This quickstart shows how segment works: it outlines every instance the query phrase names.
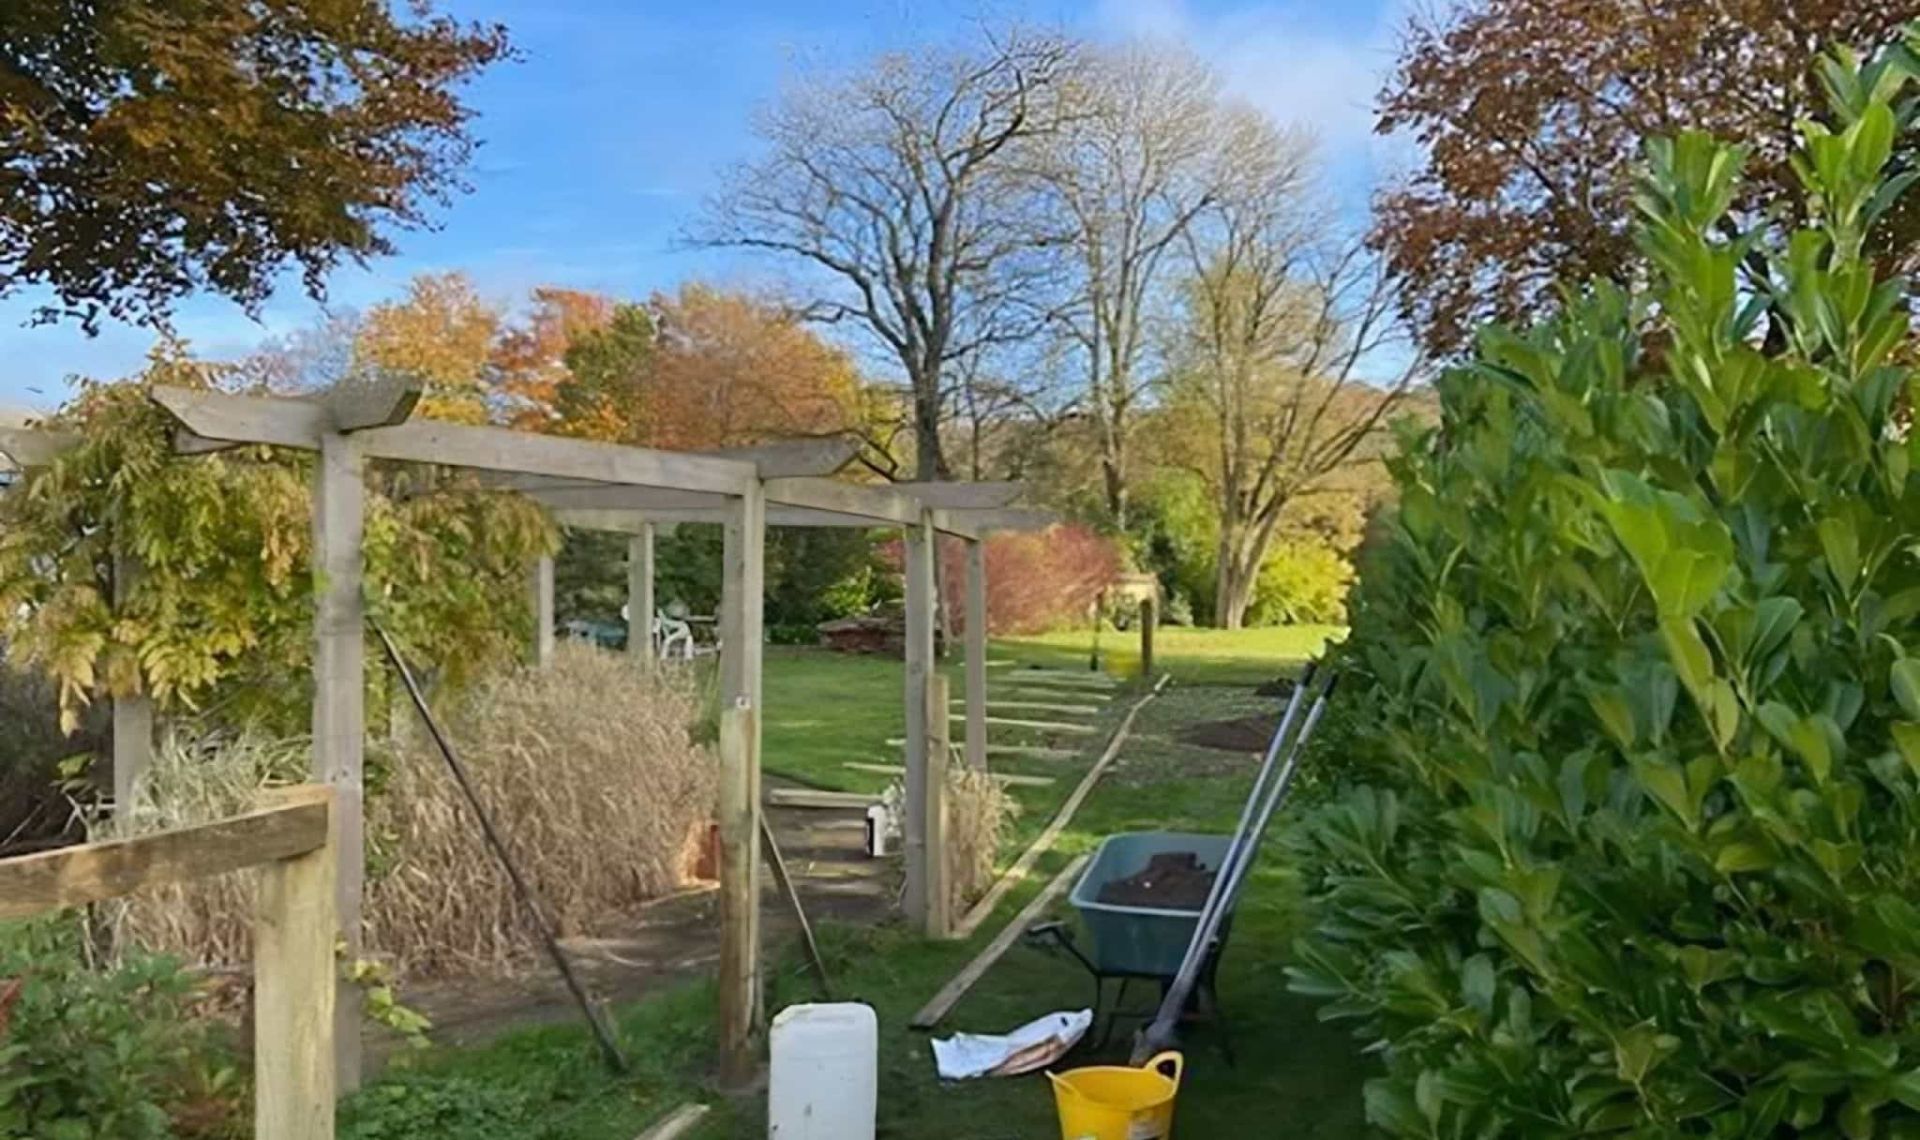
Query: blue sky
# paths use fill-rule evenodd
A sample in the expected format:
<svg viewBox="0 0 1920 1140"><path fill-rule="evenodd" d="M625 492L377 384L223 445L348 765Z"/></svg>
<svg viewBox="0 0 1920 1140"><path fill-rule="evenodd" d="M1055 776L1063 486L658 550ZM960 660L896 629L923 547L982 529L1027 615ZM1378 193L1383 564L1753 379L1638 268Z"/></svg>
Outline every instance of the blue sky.
<svg viewBox="0 0 1920 1140"><path fill-rule="evenodd" d="M751 114L790 77L813 66L852 63L879 50L952 35L980 22L1018 18L1098 37L1164 37L1183 41L1221 68L1230 89L1281 120L1309 124L1320 136L1328 187L1349 217L1359 217L1371 184L1395 162L1393 147L1370 137L1369 101L1390 61L1401 0L1101 0L998 4L944 0L706 0L442 0L456 15L505 23L523 58L491 69L468 89L481 148L467 177L473 191L438 213L438 231L400 233L398 255L336 274L329 284L329 306L356 309L394 295L419 271L463 270L487 296L512 304L536 284L557 284L636 297L696 276L743 284L776 279L779 266L746 256L682 249L676 239L727 164L752 155ZM0 403L47 409L64 399L67 375L118 376L136 369L152 338L142 330L110 325L90 339L75 326L23 327L39 298L26 292L0 304ZM218 297L192 299L178 309L175 324L203 356L230 356L319 319L322 307L289 282L255 319Z"/></svg>

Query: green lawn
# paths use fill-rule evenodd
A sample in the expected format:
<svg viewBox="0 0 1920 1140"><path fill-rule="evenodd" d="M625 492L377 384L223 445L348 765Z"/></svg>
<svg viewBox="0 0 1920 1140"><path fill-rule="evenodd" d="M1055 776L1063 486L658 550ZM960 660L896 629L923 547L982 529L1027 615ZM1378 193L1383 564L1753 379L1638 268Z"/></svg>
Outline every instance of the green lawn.
<svg viewBox="0 0 1920 1140"><path fill-rule="evenodd" d="M900 749L885 743L904 734L903 666L898 660L857 656L830 656L813 649L768 647L763 674L767 715L763 727L763 765L768 772L825 788L854 791L880 790L886 778L844 767L846 761L900 764ZM1335 626L1286 626L1230 631L1167 627L1156 633L1157 666L1184 684L1255 685L1292 670L1345 631ZM988 659L1009 664L989 670L989 698L1004 690L1026 665L1086 672L1095 642L1090 630L994 641ZM1139 669L1138 633L1105 629L1099 638L1102 669L1118 677L1135 678ZM1007 734L996 731L995 740L1069 747L1077 741L1038 733ZM953 660L944 665L955 699L964 692L960 664ZM1008 771L1052 772L1056 769L995 762Z"/></svg>
<svg viewBox="0 0 1920 1140"><path fill-rule="evenodd" d="M1284 647L1320 646L1327 631L1197 635L1181 630L1163 659L1179 681L1143 711L1122 761L1084 806L1060 846L969 944L929 944L897 926L822 929L839 998L867 1001L879 1011L882 1028L882 1136L918 1140L1006 1140L1057 1136L1050 1090L1042 1077L943 1085L935 1079L925 1035L905 1028L908 1017L1062 865L1112 832L1139 829L1230 830L1253 770L1253 760L1179 742L1184 726L1272 709L1272 701L1218 679L1259 680L1298 663ZM710 1063L711 985L699 983L621 1010L619 1022L642 1071L623 1081L601 1075L582 1031L565 1025L518 1033L482 1049L432 1053L384 1079L361 1099L503 1098L498 1135L558 1140L628 1140L650 1120L688 1098L712 1099L717 1109L698 1136L710 1140L764 1136L760 1102L719 1100L701 1091ZM1239 1064L1227 1066L1211 1028L1194 1035L1176 1132L1188 1140L1244 1134L1252 1120L1294 1138L1363 1136L1359 1090L1367 1069L1342 1031L1318 1024L1312 1006L1286 993L1283 967L1296 922L1296 883L1275 857L1274 843L1250 883L1223 968L1222 993ZM768 652L766 766L852 787L840 761L883 745L900 728L899 663L786 650ZM1071 958L1024 946L1015 948L957 1009L942 1030L1000 1031L1052 1009L1078 1009L1090 1002L1090 980ZM1029 662L1070 661L1077 646L1065 637L996 644L994 655ZM1036 831L1084 768L1085 757L1068 763L1059 787L1022 793L1029 809L1022 832ZM769 978L769 1007L812 999L806 976L789 960ZM439 1135L493 1136L467 1117L448 1117ZM366 1140L402 1132L342 1132Z"/></svg>
<svg viewBox="0 0 1920 1140"><path fill-rule="evenodd" d="M1344 627L1320 625L1292 625L1227 631L1182 627L1160 627L1154 636L1157 665L1185 683L1236 685L1260 684L1318 654L1328 641L1344 637ZM997 644L1003 651L1037 663L1085 669L1096 645L1093 631L1082 629L1011 639ZM1102 630L1097 643L1103 666L1117 675L1132 676L1139 670L1139 640L1137 631Z"/></svg>

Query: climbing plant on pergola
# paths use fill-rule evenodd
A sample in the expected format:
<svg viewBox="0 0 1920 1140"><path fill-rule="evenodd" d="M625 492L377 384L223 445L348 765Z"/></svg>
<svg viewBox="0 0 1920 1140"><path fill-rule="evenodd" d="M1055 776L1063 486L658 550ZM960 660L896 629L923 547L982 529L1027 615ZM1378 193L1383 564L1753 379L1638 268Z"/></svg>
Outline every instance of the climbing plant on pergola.
<svg viewBox="0 0 1920 1140"><path fill-rule="evenodd" d="M336 889L340 939L357 956L364 877L363 802L366 630L362 575L366 463L387 460L467 468L549 507L562 525L629 535L629 612L640 635L629 637L629 651L646 659L653 651L644 626L653 611L653 534L656 524L719 522L724 535L720 678L723 718L719 815L722 861L718 1026L723 1080L743 1084L758 1067L757 1039L763 1024L758 916L760 849L760 730L765 530L770 525L898 528L906 538L906 911L930 937L949 932L941 822L944 756L931 756L930 741L945 739L945 708L933 702L937 537L948 534L966 543L965 756L974 767L986 766L985 536L993 530L1042 525L1045 517L1009 506L1021 493L1015 484L859 484L831 478L853 458L852 445L836 440L805 440L711 453L676 452L411 418L420 388L403 380L345 386L313 398L268 397L156 385L151 397L179 422L176 450L189 455L239 445L271 445L315 452L312 570L316 594L312 776L337 793ZM115 789L130 789L151 748L151 710L138 698L115 702ZM74 440L57 432L0 428L0 450L25 469L46 462ZM357 1003L340 1001L333 1026L338 1086L357 1085L360 1056ZM531 569L541 658L552 645L552 566L545 560Z"/></svg>

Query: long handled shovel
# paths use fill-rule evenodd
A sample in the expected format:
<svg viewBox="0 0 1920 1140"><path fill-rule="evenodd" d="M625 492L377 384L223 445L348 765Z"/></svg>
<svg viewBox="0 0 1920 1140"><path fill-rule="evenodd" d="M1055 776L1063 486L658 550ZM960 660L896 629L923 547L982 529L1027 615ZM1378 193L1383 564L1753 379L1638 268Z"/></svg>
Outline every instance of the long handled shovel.
<svg viewBox="0 0 1920 1140"><path fill-rule="evenodd" d="M1330 669L1318 674L1310 670L1296 687L1270 746L1267 760L1241 818L1241 824L1216 875L1180 968L1165 994L1155 1019L1137 1036L1132 1058L1138 1066L1174 1041L1179 1021L1226 916L1230 914L1241 886L1273 815L1286 799L1306 744L1318 723L1338 678ZM1287 739L1305 692L1321 677L1325 678L1298 733ZM1284 750L1285 760L1273 782L1266 783L1267 770ZM1248 817L1258 801L1257 816Z"/></svg>

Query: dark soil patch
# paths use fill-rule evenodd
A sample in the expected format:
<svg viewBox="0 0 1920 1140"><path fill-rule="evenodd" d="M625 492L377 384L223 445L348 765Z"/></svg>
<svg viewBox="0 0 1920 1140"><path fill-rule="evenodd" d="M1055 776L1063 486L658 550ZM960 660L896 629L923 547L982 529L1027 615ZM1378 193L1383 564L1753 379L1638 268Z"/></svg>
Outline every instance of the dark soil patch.
<svg viewBox="0 0 1920 1140"><path fill-rule="evenodd" d="M1147 867L1134 875L1110 881L1103 885L1098 895L1098 901L1105 904L1199 911L1203 908L1213 885L1215 873L1204 868L1193 851L1180 852L1163 852L1151 856Z"/></svg>
<svg viewBox="0 0 1920 1140"><path fill-rule="evenodd" d="M1218 750L1246 753L1261 753L1268 747L1279 718L1269 715L1254 715L1233 719L1196 724L1181 730L1178 737L1181 742Z"/></svg>

